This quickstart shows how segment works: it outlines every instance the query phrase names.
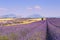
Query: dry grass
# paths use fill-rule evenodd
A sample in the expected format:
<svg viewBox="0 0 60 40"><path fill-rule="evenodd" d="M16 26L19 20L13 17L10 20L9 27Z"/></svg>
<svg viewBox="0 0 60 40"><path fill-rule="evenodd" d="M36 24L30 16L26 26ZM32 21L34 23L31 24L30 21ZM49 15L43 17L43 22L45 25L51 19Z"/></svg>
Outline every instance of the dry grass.
<svg viewBox="0 0 60 40"><path fill-rule="evenodd" d="M29 24L35 22L40 21L43 19L40 18L28 19L19 19L19 20L11 18L7 18L3 19L0 19L0 23L2 23L2 26L12 26L19 24ZM46 18L42 18L44 19L42 20L46 20ZM8 23L10 20L10 24ZM21 20L22 20L22 21L21 22ZM12 23L11 24L11 22L12 22ZM5 23L6 23L7 24L5 24ZM4 24L4 25L3 25L3 24Z"/></svg>

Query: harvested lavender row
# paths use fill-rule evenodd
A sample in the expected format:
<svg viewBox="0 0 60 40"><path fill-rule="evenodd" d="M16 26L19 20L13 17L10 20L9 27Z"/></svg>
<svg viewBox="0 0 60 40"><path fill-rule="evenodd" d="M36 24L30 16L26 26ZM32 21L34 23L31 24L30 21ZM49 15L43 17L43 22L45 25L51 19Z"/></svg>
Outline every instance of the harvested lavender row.
<svg viewBox="0 0 60 40"><path fill-rule="evenodd" d="M48 31L47 36L48 34L48 40L60 40L60 21L59 23L60 19L60 18L49 18L51 19L47 19L48 25Z"/></svg>

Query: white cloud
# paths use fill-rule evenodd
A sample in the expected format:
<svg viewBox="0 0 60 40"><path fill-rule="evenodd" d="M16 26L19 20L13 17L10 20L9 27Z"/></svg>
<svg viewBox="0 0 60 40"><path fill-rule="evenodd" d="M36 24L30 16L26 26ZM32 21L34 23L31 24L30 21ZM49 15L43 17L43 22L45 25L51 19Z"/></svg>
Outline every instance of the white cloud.
<svg viewBox="0 0 60 40"><path fill-rule="evenodd" d="M9 9L4 8L0 8L0 11L7 11Z"/></svg>
<svg viewBox="0 0 60 40"><path fill-rule="evenodd" d="M34 8L38 10L42 9L41 8L40 6L36 5Z"/></svg>
<svg viewBox="0 0 60 40"><path fill-rule="evenodd" d="M0 14L6 13L8 10L7 8L0 8Z"/></svg>
<svg viewBox="0 0 60 40"><path fill-rule="evenodd" d="M32 11L37 10L35 11L40 11L42 8L38 5L36 5L32 7L27 7L27 10Z"/></svg>
<svg viewBox="0 0 60 40"><path fill-rule="evenodd" d="M30 7L26 9L31 10L33 9Z"/></svg>

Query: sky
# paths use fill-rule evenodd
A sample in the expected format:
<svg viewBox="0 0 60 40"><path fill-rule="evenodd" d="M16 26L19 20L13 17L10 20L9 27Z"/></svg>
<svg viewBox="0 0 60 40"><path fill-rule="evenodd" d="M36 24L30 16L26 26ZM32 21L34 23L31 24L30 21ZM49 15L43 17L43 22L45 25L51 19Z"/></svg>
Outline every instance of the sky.
<svg viewBox="0 0 60 40"><path fill-rule="evenodd" d="M18 16L27 17L27 16L36 14L46 17L60 17L60 0L0 0L0 16L4 15L13 14L17 15Z"/></svg>

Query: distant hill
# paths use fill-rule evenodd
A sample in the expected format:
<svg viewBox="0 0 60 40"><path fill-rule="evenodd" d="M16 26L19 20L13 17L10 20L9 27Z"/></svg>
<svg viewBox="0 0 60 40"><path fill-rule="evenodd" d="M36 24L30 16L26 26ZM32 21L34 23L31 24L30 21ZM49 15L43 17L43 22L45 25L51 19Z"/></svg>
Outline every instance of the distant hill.
<svg viewBox="0 0 60 40"><path fill-rule="evenodd" d="M1 16L3 18L41 18L43 17L39 14L33 14L26 17L18 16L17 16L14 14L9 14Z"/></svg>
<svg viewBox="0 0 60 40"><path fill-rule="evenodd" d="M43 17L39 14L35 14L28 16L28 18L41 18Z"/></svg>
<svg viewBox="0 0 60 40"><path fill-rule="evenodd" d="M14 14L6 14L8 15L3 15L2 18L16 18L16 15Z"/></svg>

